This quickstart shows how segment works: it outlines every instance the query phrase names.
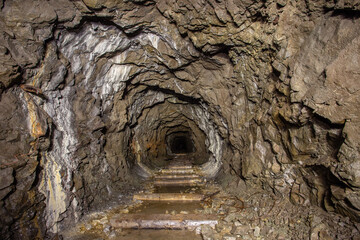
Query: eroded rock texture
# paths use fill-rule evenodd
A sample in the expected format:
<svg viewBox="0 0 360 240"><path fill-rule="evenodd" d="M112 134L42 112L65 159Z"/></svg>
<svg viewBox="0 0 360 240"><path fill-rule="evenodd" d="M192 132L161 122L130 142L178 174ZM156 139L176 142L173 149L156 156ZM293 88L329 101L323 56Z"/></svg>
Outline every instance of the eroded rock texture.
<svg viewBox="0 0 360 240"><path fill-rule="evenodd" d="M147 177L172 158L171 142L178 138L187 139L186 151L191 152L193 164L200 165L207 178L233 176L228 184L235 192L239 182L256 184L281 196L290 198L293 204L313 205L351 217L355 222L360 220L360 190L359 133L360 121L357 107L359 102L360 23L359 16L360 4L356 1L269 0L263 1L226 0L220 1L139 1L89 0L33 1L8 0L0 2L0 99L1 118L0 135L0 187L1 235L6 239L29 239L52 236L68 224L78 220L85 211L103 205L129 186L136 185L137 176Z"/></svg>

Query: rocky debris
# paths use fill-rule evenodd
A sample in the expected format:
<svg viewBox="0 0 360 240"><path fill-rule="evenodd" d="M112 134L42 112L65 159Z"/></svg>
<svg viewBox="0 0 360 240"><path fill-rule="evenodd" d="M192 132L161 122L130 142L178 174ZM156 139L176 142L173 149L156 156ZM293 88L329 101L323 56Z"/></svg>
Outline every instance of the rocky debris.
<svg viewBox="0 0 360 240"><path fill-rule="evenodd" d="M338 216L334 218L335 215L327 213L317 208L311 207L297 207L293 205L285 199L272 196L272 193L266 193L252 189L256 191L248 192L244 192L242 198L245 204L243 209L235 209L232 204L224 204L227 200L229 203L233 202L231 195L220 195L213 198L211 210L219 213L223 213L222 219L215 229L208 228L204 228L203 233L206 239L239 238L246 239L337 239L356 239L359 233L349 219Z"/></svg>
<svg viewBox="0 0 360 240"><path fill-rule="evenodd" d="M242 193L242 199L223 191L202 203L202 208L195 210L197 218L202 214L211 214L220 220L215 226L207 225L196 226L192 231L204 239L274 239L358 239L359 231L349 219L332 213L328 213L316 207L299 207L292 204L285 198L279 198L270 192L265 192L261 189L255 187ZM66 239L76 239L80 236L87 236L90 240L101 236L104 239L111 239L115 237L131 237L139 240L143 230L135 230L137 234L125 230L130 226L136 228L145 224L156 224L152 228L165 228L158 220L163 218L170 219L176 219L180 216L178 210L169 210L172 206L165 203L159 205L158 210L151 205L141 206L145 204L140 201L118 206L108 211L94 213L87 216L87 220L70 230L63 233ZM159 232L159 238L174 237L178 230L172 230L176 232ZM212 183L205 187L210 191L220 188ZM152 212L157 211L162 211L166 214L141 214L142 211ZM188 212L180 218L187 219L193 215ZM188 207L183 203L178 203L180 209ZM239 206L236 202L242 202ZM127 221L119 221L126 218ZM152 191L147 189L143 191ZM123 228L119 228L120 224Z"/></svg>

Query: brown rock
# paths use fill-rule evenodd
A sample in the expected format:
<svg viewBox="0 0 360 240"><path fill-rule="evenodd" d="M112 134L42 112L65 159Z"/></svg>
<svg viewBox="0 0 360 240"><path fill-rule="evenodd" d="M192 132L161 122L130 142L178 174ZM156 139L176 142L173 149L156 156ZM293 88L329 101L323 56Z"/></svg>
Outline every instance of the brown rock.
<svg viewBox="0 0 360 240"><path fill-rule="evenodd" d="M57 21L62 22L69 22L73 21L76 15L77 10L72 2L65 0L50 0L49 3L49 5L51 5L56 13L57 17Z"/></svg>
<svg viewBox="0 0 360 240"><path fill-rule="evenodd" d="M354 1L272 1L228 0L216 1L86 0L80 1L46 0L0 0L0 30L0 86L1 90L0 109L0 158L1 166L10 166L16 160L16 190L11 178L1 191L0 196L10 196L5 201L9 210L18 212L14 226L27 226L24 232L37 233L32 223L36 210L34 181L40 176L44 177L43 190L49 211L44 214L48 226L61 227L72 221L74 216L80 216L84 210L102 204L115 195L115 189L122 189L135 179L132 170L159 168L173 159L168 153L167 137L177 132L187 132L195 150L190 159L198 165L210 161L208 172L213 171L212 178L222 166L224 172L219 178L231 172L234 182L224 181L237 193L246 191L250 183L256 183L266 189L270 186L283 196L288 196L293 203L304 204L310 199L313 203L355 218L359 215L359 120L356 106L360 104L358 79L359 45L359 20L354 10L359 8ZM44 92L47 100L31 94L35 115L26 109L23 94L15 87L19 82L33 85ZM38 139L35 154L41 152L41 164L28 156L33 137ZM313 232L315 237L327 239L324 229L320 228ZM35 132L28 127L38 123L41 131ZM204 236L215 239L213 231L205 231ZM292 180L306 177L307 184L300 180L292 185ZM320 173L312 169L331 169ZM332 9L347 9L333 14ZM52 199L56 199L55 207L51 208ZM281 217L277 222L288 223Z"/></svg>
<svg viewBox="0 0 360 240"><path fill-rule="evenodd" d="M8 188L5 188L1 190L0 191L0 200L1 200L9 194L7 193L10 193L13 189L10 187L6 187Z"/></svg>
<svg viewBox="0 0 360 240"><path fill-rule="evenodd" d="M0 189L3 189L11 185L14 181L13 173L13 169L11 168L0 169Z"/></svg>
<svg viewBox="0 0 360 240"><path fill-rule="evenodd" d="M20 23L32 23L37 24L54 22L57 18L57 16L51 5L46 1L42 0L26 1L15 0L13 1L8 1L3 10L5 14L5 18L7 23L13 24Z"/></svg>
<svg viewBox="0 0 360 240"><path fill-rule="evenodd" d="M8 50L4 47L0 46L0 64L1 62L0 69L0 84L1 82L6 89L19 79L20 75L20 69L12 58L9 54Z"/></svg>
<svg viewBox="0 0 360 240"><path fill-rule="evenodd" d="M103 1L104 2L106 1L100 0L83 0L84 4L91 9L95 9L97 10L102 8Z"/></svg>
<svg viewBox="0 0 360 240"><path fill-rule="evenodd" d="M17 185L17 189L25 191L30 190L31 187L35 179L35 175L37 174L34 174L38 165L38 164L37 160L33 159L32 159L28 161L24 167L17 170L16 171L16 178L18 182Z"/></svg>

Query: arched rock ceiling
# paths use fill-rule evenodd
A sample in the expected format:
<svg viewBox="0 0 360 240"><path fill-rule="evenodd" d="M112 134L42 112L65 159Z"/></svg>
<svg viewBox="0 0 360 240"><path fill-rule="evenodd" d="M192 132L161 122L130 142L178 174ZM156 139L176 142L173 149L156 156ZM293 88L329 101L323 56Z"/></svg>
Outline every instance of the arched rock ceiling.
<svg viewBox="0 0 360 240"><path fill-rule="evenodd" d="M9 226L4 230L8 235L26 210L34 209L35 220L41 217L40 225L54 233L88 209L106 201L133 180L132 167L136 164L137 156L144 157L141 144L134 141L143 135L157 136L145 131L163 123L169 129L178 117L189 120L189 124L199 136L203 134L209 161L202 169L213 177L222 166L222 174L233 175L235 189L239 181L253 182L284 196L288 196L296 204L312 204L359 219L360 178L359 149L358 87L359 35L359 4L351 1L245 1L237 0L215 1L171 1L55 0L43 1L1 0L0 5L0 79L1 109L0 147L10 152L0 154L1 168L0 176L13 176L2 181L1 210ZM24 204L15 197L31 192L35 197ZM25 87L19 88L20 84L34 87L31 92ZM177 115L168 114L169 109L177 110ZM154 118L157 112L163 117L159 121ZM15 159L19 154L27 159Z"/></svg>

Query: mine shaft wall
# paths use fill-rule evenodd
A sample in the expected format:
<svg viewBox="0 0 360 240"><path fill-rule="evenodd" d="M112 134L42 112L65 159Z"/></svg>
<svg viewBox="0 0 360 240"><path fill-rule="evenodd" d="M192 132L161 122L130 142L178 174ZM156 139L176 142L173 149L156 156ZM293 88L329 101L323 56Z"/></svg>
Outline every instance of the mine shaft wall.
<svg viewBox="0 0 360 240"><path fill-rule="evenodd" d="M162 153L155 150L169 130L174 128L190 129L201 142L198 146L205 160L203 168L208 176L231 180L221 182L239 192L243 182L260 186L290 199L294 204L319 206L328 211L335 211L359 221L360 198L359 123L357 107L359 102L358 64L360 60L359 6L351 3L322 1L211 1L207 2L179 1L22 1L1 1L0 74L0 149L0 190L1 234L6 239L22 239L54 235L65 226L81 218L82 214L113 199L130 185L136 185L135 167L144 165L142 174ZM152 162L146 162L150 155Z"/></svg>

